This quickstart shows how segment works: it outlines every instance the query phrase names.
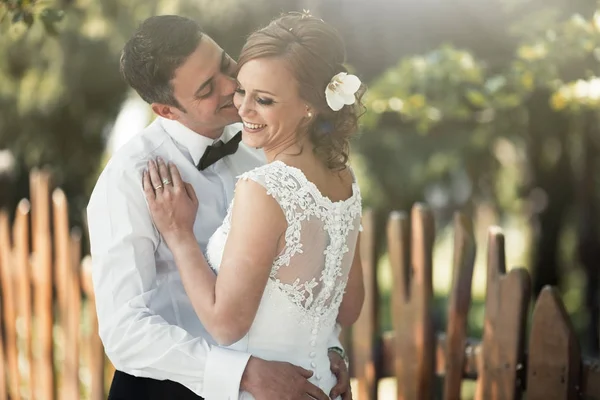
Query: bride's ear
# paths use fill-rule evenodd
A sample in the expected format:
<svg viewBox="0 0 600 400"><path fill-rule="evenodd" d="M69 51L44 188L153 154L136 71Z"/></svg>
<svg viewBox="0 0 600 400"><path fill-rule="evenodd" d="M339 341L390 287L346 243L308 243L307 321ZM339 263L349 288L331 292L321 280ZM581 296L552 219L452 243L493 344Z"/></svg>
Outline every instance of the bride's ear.
<svg viewBox="0 0 600 400"><path fill-rule="evenodd" d="M315 113L313 112L313 108L311 106L307 105L305 105L306 109L306 118L311 119L312 119Z"/></svg>

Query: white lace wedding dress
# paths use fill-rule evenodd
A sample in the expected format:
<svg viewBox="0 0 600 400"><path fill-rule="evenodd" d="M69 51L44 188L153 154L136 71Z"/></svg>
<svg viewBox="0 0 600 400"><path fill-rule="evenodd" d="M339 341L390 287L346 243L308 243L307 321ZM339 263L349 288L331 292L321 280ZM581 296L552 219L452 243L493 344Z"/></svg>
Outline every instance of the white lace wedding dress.
<svg viewBox="0 0 600 400"><path fill-rule="evenodd" d="M279 160L240 175L240 179L250 179L260 184L280 205L285 215L288 225L285 235L285 247L275 260L255 319L248 333L230 348L246 352L263 359L289 362L315 372L310 380L328 394L337 381L331 372L328 356L327 343L333 331L352 262L360 228L361 208L361 198L358 186L354 179L351 197L346 200L334 202L323 196L315 185L307 179L301 170L287 165ZM218 272L231 222L231 205L222 226L213 234L207 246L207 261ZM250 393L242 392L239 399L254 399Z"/></svg>

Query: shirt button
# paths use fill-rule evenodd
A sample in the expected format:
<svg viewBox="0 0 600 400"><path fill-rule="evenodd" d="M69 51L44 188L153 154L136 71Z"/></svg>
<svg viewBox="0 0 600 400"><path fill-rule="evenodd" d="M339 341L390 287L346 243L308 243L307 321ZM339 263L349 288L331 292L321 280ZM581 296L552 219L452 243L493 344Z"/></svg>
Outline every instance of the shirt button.
<svg viewBox="0 0 600 400"><path fill-rule="evenodd" d="M322 377L318 374L314 377L318 380L322 379L320 378Z"/></svg>
<svg viewBox="0 0 600 400"><path fill-rule="evenodd" d="M311 366L314 368L316 368L316 363L315 362L311 362Z"/></svg>
<svg viewBox="0 0 600 400"><path fill-rule="evenodd" d="M314 347L316 346L316 341L314 340L313 339L310 343L311 346Z"/></svg>
<svg viewBox="0 0 600 400"><path fill-rule="evenodd" d="M309 356L311 357L309 358L313 358L317 355L316 354L315 352L310 352Z"/></svg>
<svg viewBox="0 0 600 400"><path fill-rule="evenodd" d="M316 335L318 333L318 329L316 328L315 328L311 331L313 332L311 333Z"/></svg>

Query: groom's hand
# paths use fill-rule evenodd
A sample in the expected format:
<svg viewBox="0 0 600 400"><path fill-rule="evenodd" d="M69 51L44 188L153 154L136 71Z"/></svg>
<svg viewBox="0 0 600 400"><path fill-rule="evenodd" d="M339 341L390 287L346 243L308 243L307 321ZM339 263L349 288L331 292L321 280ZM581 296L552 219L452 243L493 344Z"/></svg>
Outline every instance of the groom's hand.
<svg viewBox="0 0 600 400"><path fill-rule="evenodd" d="M339 396L341 396L343 400L352 400L352 396L349 372L345 361L337 352L329 351L330 369L337 379L337 383L331 391L330 394L331 399L335 399Z"/></svg>
<svg viewBox="0 0 600 400"><path fill-rule="evenodd" d="M284 362L268 361L253 357L251 357L247 365L241 380L240 388L251 393L258 400L305 400L311 397L318 400L329 400L329 397L320 389L307 380L312 376L312 371Z"/></svg>

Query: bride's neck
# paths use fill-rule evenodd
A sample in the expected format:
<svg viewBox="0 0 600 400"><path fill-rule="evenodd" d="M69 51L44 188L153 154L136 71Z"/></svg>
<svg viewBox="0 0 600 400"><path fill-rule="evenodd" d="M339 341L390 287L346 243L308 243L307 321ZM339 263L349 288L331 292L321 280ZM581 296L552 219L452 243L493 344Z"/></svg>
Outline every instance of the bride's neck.
<svg viewBox="0 0 600 400"><path fill-rule="evenodd" d="M302 137L268 147L263 148L266 158L268 163L279 160L284 162L293 164L295 160L299 158L312 157L314 158L313 145L306 135Z"/></svg>

